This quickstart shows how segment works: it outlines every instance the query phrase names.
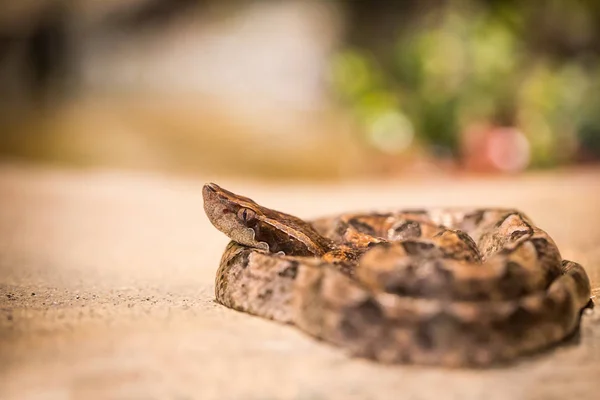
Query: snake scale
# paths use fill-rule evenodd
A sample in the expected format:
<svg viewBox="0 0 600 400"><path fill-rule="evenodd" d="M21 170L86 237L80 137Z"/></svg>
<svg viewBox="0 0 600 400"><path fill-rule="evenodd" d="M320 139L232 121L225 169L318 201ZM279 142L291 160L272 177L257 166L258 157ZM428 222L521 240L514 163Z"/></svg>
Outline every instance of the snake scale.
<svg viewBox="0 0 600 400"><path fill-rule="evenodd" d="M204 209L211 223L231 239L224 253L216 276L215 293L218 302L230 308L295 326L310 335L345 349L353 356L369 358L385 363L408 363L457 367L489 366L548 348L573 334L578 328L582 310L590 303L590 282L582 265L562 259L555 242L520 211L509 209L450 209L404 210L380 213L349 213L308 221L261 206L252 200L210 183L203 187Z"/></svg>

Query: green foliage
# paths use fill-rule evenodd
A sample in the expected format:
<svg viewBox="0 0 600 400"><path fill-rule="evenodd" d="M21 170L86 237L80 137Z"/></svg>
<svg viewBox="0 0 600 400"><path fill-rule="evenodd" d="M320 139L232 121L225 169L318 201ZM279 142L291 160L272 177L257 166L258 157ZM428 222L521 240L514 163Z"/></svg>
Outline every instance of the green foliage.
<svg viewBox="0 0 600 400"><path fill-rule="evenodd" d="M405 146L392 146L392 152L400 152L407 148L406 141L413 138L425 146L443 148L456 156L461 135L471 124L483 122L498 126L514 126L524 133L530 143L532 166L552 166L572 160L583 142L600 154L600 89L600 70L596 56L557 58L550 44L541 50L531 15L543 19L532 11L529 4L521 2L496 2L490 7L478 7L476 2L460 1L422 16L411 26L402 30L389 50L392 63L384 68L367 49L345 49L334 58L332 65L332 81L335 91L350 108L363 125L365 142L385 151L387 143L404 142ZM577 39L586 35L582 30L594 28L590 19L567 4L564 18L584 19L587 25L573 32ZM373 121L387 120L386 140L381 141L381 133L373 133L382 127ZM560 14L560 7L554 4L549 18ZM573 20L563 22L571 27ZM560 28L560 34L569 34Z"/></svg>

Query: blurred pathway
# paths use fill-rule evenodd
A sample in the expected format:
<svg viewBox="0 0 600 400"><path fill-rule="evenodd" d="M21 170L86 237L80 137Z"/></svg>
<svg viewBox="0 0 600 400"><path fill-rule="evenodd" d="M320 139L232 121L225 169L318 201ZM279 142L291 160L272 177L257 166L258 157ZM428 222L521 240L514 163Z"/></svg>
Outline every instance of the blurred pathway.
<svg viewBox="0 0 600 400"><path fill-rule="evenodd" d="M0 399L102 398L123 399L355 399L407 398L412 399L596 399L600 390L600 312L584 318L580 342L510 367L482 372L379 365L366 361L347 359L341 351L299 333L295 329L229 310L213 302L213 279L226 238L211 226L203 214L201 190L203 182L139 174L95 171L48 170L0 164ZM306 217L352 209L452 205L499 205L520 207L555 238L564 256L583 263L597 288L600 284L600 169L576 172L547 173L513 178L415 182L294 185L218 181L224 186L248 195L261 203Z"/></svg>

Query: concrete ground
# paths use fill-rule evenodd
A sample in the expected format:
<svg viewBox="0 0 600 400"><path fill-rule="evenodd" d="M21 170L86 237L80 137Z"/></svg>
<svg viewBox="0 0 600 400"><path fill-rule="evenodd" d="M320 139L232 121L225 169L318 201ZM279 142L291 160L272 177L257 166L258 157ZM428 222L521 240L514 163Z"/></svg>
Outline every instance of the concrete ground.
<svg viewBox="0 0 600 400"><path fill-rule="evenodd" d="M566 345L511 366L483 371L379 365L369 361L347 358L341 350L312 339L293 328L232 311L214 303L213 278L227 239L210 225L202 210L201 180L187 180L131 173L46 169L0 164L0 399L251 399L462 399L600 399L600 311L584 316L581 335ZM244 193L264 204L306 217L354 209L450 205L513 206L522 209L555 238L565 258L575 259L586 267L596 289L600 286L600 169L519 176L514 178L473 179L337 184L282 184L216 180L225 187Z"/></svg>

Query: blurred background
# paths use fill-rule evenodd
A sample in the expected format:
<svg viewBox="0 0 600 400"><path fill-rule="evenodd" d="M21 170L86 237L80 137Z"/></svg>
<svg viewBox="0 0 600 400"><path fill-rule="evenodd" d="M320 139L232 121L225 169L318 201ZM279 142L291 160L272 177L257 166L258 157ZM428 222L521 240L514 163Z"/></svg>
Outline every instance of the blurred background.
<svg viewBox="0 0 600 400"><path fill-rule="evenodd" d="M600 1L435 0L405 1L322 1L82 0L22 0L0 3L0 158L8 160L86 167L103 167L220 176L247 176L278 179L340 179L400 177L428 174L505 174L594 163L600 160Z"/></svg>
<svg viewBox="0 0 600 400"><path fill-rule="evenodd" d="M0 0L0 399L147 399L162 398L201 399L382 399L399 397L426 399L537 398L572 398L575 387L580 398L599 398L600 313L585 316L580 336L548 357L539 357L513 369L502 368L481 372L383 368L342 360L343 353L283 327L226 310L214 301L215 274L228 239L211 225L202 208L202 184L210 180L268 206L306 219L346 212L443 206L512 207L522 210L553 237L563 257L583 264L590 277L596 302L600 295L600 93L600 0L58 0Z"/></svg>

